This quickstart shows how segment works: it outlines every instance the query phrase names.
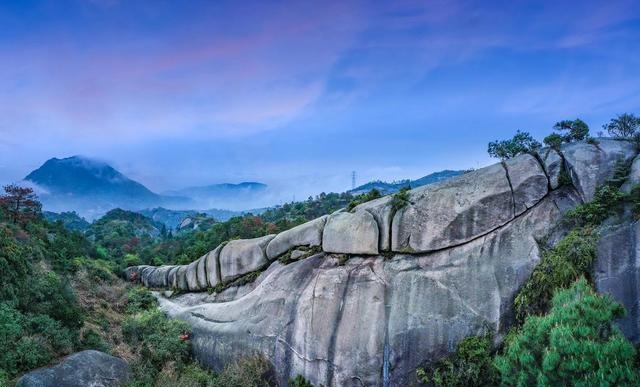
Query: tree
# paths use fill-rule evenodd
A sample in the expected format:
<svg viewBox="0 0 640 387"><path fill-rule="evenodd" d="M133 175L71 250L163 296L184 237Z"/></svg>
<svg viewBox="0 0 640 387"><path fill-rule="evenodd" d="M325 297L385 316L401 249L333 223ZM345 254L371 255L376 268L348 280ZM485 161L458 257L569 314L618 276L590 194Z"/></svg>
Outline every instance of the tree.
<svg viewBox="0 0 640 387"><path fill-rule="evenodd" d="M609 297L596 294L583 277L568 289L557 292L553 298L551 311L546 316L529 316L522 328L507 338L503 354L495 358L495 364L501 375L502 386L517 387L535 386L542 387L562 386L573 387L597 387L602 386L631 387L640 385L640 377L636 369L635 360L636 352L633 346L619 331L613 324L614 320L624 314L624 309Z"/></svg>
<svg viewBox="0 0 640 387"><path fill-rule="evenodd" d="M582 141L589 137L589 128L587 124L582 120L578 118L574 120L565 120L558 122L554 125L553 129L560 132L566 132L562 136L563 142Z"/></svg>
<svg viewBox="0 0 640 387"><path fill-rule="evenodd" d="M544 138L543 140L544 144L554 149L558 150L563 142L564 141L563 137L559 134L555 133L552 133Z"/></svg>
<svg viewBox="0 0 640 387"><path fill-rule="evenodd" d="M36 195L31 188L18 186L13 184L4 186L5 194L0 196L0 207L9 217L12 222L18 224L18 223L23 225L30 220L36 217L40 212L41 208L41 204L37 199Z"/></svg>
<svg viewBox="0 0 640 387"><path fill-rule="evenodd" d="M602 126L611 136L618 138L623 138L628 139L633 137L637 133L640 128L640 118L628 113L618 115L616 118L610 120L610 122Z"/></svg>
<svg viewBox="0 0 640 387"><path fill-rule="evenodd" d="M537 141L527 132L517 131L513 138L508 140L490 142L488 145L488 152L491 157L498 158L505 160L516 156L520 154L533 152L541 147L541 144Z"/></svg>

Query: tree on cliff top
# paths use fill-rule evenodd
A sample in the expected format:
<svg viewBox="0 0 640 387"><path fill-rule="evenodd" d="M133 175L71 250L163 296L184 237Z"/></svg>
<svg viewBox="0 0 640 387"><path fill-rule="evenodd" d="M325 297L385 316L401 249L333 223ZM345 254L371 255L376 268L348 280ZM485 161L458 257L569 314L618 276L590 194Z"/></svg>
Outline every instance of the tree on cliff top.
<svg viewBox="0 0 640 387"><path fill-rule="evenodd" d="M635 115L627 113L618 115L616 118L610 120L610 122L602 126L612 136L618 138L632 138L640 129L640 117L636 117Z"/></svg>
<svg viewBox="0 0 640 387"><path fill-rule="evenodd" d="M517 131L512 139L499 141L498 140L488 143L488 152L491 157L498 158L505 160L516 156L520 154L533 152L541 147L541 144L537 141L527 132Z"/></svg>

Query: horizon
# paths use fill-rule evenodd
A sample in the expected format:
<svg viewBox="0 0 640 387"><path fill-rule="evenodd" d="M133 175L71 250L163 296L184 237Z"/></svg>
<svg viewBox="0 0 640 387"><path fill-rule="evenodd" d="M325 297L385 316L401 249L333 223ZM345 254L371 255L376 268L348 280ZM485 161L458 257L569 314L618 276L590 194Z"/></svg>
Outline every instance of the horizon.
<svg viewBox="0 0 640 387"><path fill-rule="evenodd" d="M327 2L318 5L217 2L194 2L187 8L168 1L69 0L63 1L11 1L0 4L0 133L0 183L17 182L52 157L63 158L78 154L103 161L157 193L193 186L258 181L277 190L280 202L326 192L344 192L351 188L351 171L357 171L357 186L375 180L389 181L418 178L438 171L477 168L490 163L485 144L523 130L541 140L558 120L581 118L589 124L593 136L615 114L640 111L640 57L632 54L640 49L640 4L632 1L600 2L556 2L552 4L460 1L408 2Z"/></svg>

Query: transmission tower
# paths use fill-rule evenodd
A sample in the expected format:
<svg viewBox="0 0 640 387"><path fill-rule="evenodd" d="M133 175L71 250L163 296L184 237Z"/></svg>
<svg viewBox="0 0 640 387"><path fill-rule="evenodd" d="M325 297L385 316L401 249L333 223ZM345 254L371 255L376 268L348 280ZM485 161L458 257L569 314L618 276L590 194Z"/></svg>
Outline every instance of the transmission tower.
<svg viewBox="0 0 640 387"><path fill-rule="evenodd" d="M352 181L352 190L356 188L356 171L352 171L352 177L351 175Z"/></svg>

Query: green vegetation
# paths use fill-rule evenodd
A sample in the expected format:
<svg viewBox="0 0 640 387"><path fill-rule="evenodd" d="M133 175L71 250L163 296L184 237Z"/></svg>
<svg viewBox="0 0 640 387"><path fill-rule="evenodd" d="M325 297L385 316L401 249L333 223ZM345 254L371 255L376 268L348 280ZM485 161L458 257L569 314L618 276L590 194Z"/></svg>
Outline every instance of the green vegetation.
<svg viewBox="0 0 640 387"><path fill-rule="evenodd" d="M597 295L583 277L568 289L557 292L552 301L553 306L547 315L529 317L521 328L513 334L506 342L503 354L496 358L495 363L500 373L502 386L517 387L538 386L542 387L563 386L587 387L605 386L630 387L639 385L640 379L635 363L636 350L613 325L614 319L621 316L624 312L623 308L608 297Z"/></svg>
<svg viewBox="0 0 640 387"><path fill-rule="evenodd" d="M637 134L640 129L640 118L632 114L626 113L620 114L615 118L611 119L609 123L603 125L603 129L605 129L608 133L610 135L615 138L628 139L632 139Z"/></svg>
<svg viewBox="0 0 640 387"><path fill-rule="evenodd" d="M391 201L392 211L396 212L409 204L409 194L410 187L404 187L394 194Z"/></svg>
<svg viewBox="0 0 640 387"><path fill-rule="evenodd" d="M498 140L488 143L488 152L491 157L497 158L504 160L515 157L520 154L529 153L533 152L540 148L541 144L537 141L527 132L523 132L517 131L512 139L499 141Z"/></svg>
<svg viewBox="0 0 640 387"><path fill-rule="evenodd" d="M289 380L289 387L313 387L315 386L301 375L297 375L296 377ZM324 387L321 384L320 387Z"/></svg>
<svg viewBox="0 0 640 387"><path fill-rule="evenodd" d="M536 267L527 283L523 286L515 299L514 304L517 322L523 323L528 316L542 314L548 310L555 290L569 286L578 278L589 273L596 255L594 238L591 229L578 228L572 231L553 248L543 252L541 261Z"/></svg>
<svg viewBox="0 0 640 387"><path fill-rule="evenodd" d="M567 142L582 141L586 140L589 136L589 128L587 124L579 118L574 120L563 120L555 124L553 128L555 130L564 133L561 137L563 142Z"/></svg>
<svg viewBox="0 0 640 387"><path fill-rule="evenodd" d="M417 368L417 376L420 383L427 384L432 383L436 387L466 387L470 386L479 387L486 387L495 386L498 380L498 376L497 371L493 365L491 353L492 349L492 343L491 336L488 335L484 336L474 336L463 339L457 346L455 352L451 355L437 362L432 366L428 368Z"/></svg>
<svg viewBox="0 0 640 387"><path fill-rule="evenodd" d="M371 201L382 197L381 193L377 189L373 189L366 193L355 196L348 205L347 208L348 211L352 211L355 207L363 203Z"/></svg>

